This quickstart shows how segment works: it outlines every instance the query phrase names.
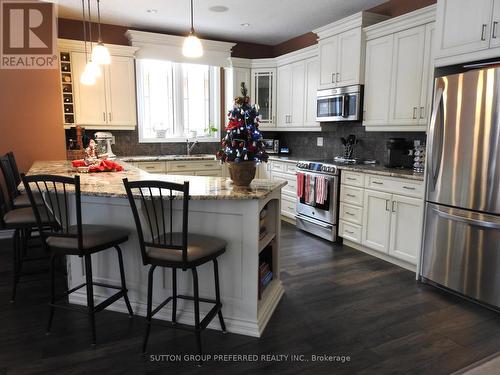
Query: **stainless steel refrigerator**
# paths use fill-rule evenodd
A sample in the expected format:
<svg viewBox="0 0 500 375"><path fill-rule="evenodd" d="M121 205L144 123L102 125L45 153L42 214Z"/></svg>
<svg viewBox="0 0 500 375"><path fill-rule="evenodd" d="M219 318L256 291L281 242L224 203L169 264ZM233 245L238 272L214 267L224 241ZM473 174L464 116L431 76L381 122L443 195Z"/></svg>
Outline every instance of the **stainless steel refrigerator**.
<svg viewBox="0 0 500 375"><path fill-rule="evenodd" d="M427 280L495 308L500 308L500 137L500 68L492 67L475 69L460 73L438 77L435 81L433 111L428 135L427 160L426 216L422 259L420 275Z"/></svg>

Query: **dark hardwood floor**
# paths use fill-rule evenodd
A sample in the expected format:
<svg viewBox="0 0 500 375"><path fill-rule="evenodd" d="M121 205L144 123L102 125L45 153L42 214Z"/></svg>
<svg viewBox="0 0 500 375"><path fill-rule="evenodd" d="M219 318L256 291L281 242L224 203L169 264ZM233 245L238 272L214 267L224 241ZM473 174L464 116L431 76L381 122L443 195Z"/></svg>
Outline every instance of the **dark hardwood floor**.
<svg viewBox="0 0 500 375"><path fill-rule="evenodd" d="M309 362L207 362L200 369L192 362L153 361L151 355L195 353L195 339L192 333L153 327L150 339L148 356L141 356L140 350L145 324L144 318L139 317L129 320L125 314L105 311L97 315L98 344L94 349L90 346L87 316L73 312L57 311L51 336L45 336L49 279L37 277L26 278L20 283L16 304L10 304L11 258L5 242L1 242L0 261L0 374L164 374L170 372L177 374L221 373L234 374L448 374L492 354L500 351L500 318L498 314L416 282L413 273L350 248L332 244L297 230L289 224L283 224L282 241L282 275L285 293L264 334L260 339L206 330L202 338L206 354L304 354ZM313 362L311 355L342 355L351 357L346 363ZM61 279L59 290L64 287Z"/></svg>

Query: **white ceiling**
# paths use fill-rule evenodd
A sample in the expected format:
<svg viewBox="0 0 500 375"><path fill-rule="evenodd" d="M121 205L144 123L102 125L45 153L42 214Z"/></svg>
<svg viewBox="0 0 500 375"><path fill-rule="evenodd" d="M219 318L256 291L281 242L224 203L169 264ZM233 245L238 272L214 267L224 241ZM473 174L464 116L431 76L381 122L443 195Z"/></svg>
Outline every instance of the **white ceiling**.
<svg viewBox="0 0 500 375"><path fill-rule="evenodd" d="M387 0L194 0L194 22L196 31L202 35L214 39L220 38L225 40L250 42L274 45L303 34L313 29L382 3ZM164 32L184 33L189 31L190 15L190 0L101 0L101 21L105 23ZM62 18L82 19L81 0L49 0L58 4L58 16ZM224 12L214 12L208 9L214 6L223 6L229 9ZM96 18L96 0L91 0L94 20ZM158 13L148 13L147 9L155 9ZM249 23L248 28L240 25L244 23Z"/></svg>

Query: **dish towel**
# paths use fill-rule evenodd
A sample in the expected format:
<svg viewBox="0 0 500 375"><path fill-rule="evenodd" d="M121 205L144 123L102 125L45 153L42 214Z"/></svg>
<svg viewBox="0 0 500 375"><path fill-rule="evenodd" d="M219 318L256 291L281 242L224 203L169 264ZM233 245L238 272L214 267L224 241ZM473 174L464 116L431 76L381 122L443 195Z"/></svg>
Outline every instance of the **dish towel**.
<svg viewBox="0 0 500 375"><path fill-rule="evenodd" d="M302 173L298 172L297 175L297 196L300 200L301 199L304 197L304 179L305 175Z"/></svg>
<svg viewBox="0 0 500 375"><path fill-rule="evenodd" d="M305 184L306 186L305 203L312 206L315 206L315 178L309 175L306 175L306 180Z"/></svg>
<svg viewBox="0 0 500 375"><path fill-rule="evenodd" d="M325 177L321 176L320 176L316 178L316 203L322 205L327 201L328 191L328 181Z"/></svg>
<svg viewBox="0 0 500 375"><path fill-rule="evenodd" d="M115 172L123 171L123 167L120 165L112 161L106 160L101 160L98 165L94 165L90 166L88 171L91 172L106 172L117 171ZM87 166L84 160L76 160L72 161L72 166L76 168L79 167L83 167Z"/></svg>

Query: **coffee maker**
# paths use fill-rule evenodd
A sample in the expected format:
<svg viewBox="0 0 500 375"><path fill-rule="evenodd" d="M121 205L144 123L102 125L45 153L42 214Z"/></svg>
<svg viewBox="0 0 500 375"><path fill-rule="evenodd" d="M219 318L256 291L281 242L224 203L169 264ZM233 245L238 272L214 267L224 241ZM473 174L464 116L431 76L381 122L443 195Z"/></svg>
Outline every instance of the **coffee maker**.
<svg viewBox="0 0 500 375"><path fill-rule="evenodd" d="M387 142L387 162L385 166L391 168L413 168L413 154L412 156L413 145L411 141L408 141L404 138L390 138Z"/></svg>

